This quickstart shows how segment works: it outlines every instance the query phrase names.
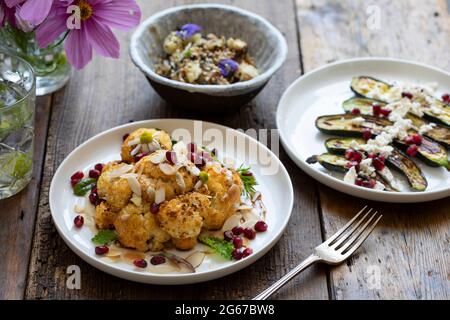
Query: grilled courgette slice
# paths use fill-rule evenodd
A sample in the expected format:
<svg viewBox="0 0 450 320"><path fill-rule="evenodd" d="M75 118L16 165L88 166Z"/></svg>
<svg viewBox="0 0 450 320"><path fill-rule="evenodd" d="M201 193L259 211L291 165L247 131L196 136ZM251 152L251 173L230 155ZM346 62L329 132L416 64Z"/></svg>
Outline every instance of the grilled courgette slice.
<svg viewBox="0 0 450 320"><path fill-rule="evenodd" d="M368 98L380 100L386 102L393 102L400 99L397 92L394 92L391 85L378 79L366 76L360 76L358 77L354 77L351 82L351 88L357 95ZM421 109L426 117L432 121L440 123L450 127L450 106L446 104L442 101L430 95L425 98L421 97L414 97L413 100L421 104Z"/></svg>
<svg viewBox="0 0 450 320"><path fill-rule="evenodd" d="M363 137L362 136L365 129L370 129L375 136L381 133L384 127L393 124L389 120L365 115L340 114L338 115L331 115L318 117L316 120L316 127L321 131L328 134L343 136ZM447 157L447 153L444 147L434 141L424 137L420 146L418 146L418 158L430 166L437 167L442 166L450 170L450 164ZM395 140L394 143L397 147L405 151L409 146L404 142L399 140ZM354 121L358 118L363 118L364 122ZM418 133L412 129L408 132L411 134Z"/></svg>
<svg viewBox="0 0 450 320"><path fill-rule="evenodd" d="M393 152L386 160L386 164L391 168L397 171L406 177L412 189L418 191L425 191L428 185L427 181L420 168L405 154L396 148L394 148ZM344 155L346 150L351 149L350 145L353 144L353 141L360 145L367 143L364 139L352 138L331 138L325 141L325 146L329 153L340 155Z"/></svg>
<svg viewBox="0 0 450 320"><path fill-rule="evenodd" d="M337 172L346 173L349 169L349 161L345 157L328 153L324 153L324 154L312 156L305 161L310 164L318 163L328 170ZM385 191L395 192L398 191L393 189L378 173L376 173L375 180L383 184L385 188Z"/></svg>
<svg viewBox="0 0 450 320"><path fill-rule="evenodd" d="M357 97L353 97L343 102L343 107L346 113L351 113L355 109L360 110L361 114L366 115L372 115L373 111L372 105L377 104L383 107L387 104L377 100ZM448 149L450 149L450 128L441 125L437 125L432 129L423 134L425 136L441 144ZM411 120L415 128L419 128L424 125L428 125L430 122L418 116L411 113L406 114L406 118Z"/></svg>

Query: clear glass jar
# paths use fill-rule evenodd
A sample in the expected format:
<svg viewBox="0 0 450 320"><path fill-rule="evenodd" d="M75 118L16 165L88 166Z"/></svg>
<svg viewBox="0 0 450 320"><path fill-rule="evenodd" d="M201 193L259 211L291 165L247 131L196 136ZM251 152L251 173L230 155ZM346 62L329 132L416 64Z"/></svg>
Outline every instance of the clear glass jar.
<svg viewBox="0 0 450 320"><path fill-rule="evenodd" d="M28 184L32 177L34 138L34 122L36 79L31 65L27 62L19 57L0 52L0 200L9 197L19 192Z"/></svg>
<svg viewBox="0 0 450 320"><path fill-rule="evenodd" d="M57 39L55 42L44 49L39 48L35 40L35 36L33 32L24 32L9 25L0 28L0 50L20 57L29 62L34 67L36 78L36 95L40 96L54 92L58 90L64 86L70 78L71 72L71 67L67 60L63 46L63 39Z"/></svg>

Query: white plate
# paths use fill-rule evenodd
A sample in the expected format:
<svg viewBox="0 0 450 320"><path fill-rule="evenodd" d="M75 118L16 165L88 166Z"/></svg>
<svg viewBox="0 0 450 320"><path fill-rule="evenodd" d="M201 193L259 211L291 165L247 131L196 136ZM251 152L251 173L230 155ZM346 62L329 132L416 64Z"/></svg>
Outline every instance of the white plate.
<svg viewBox="0 0 450 320"><path fill-rule="evenodd" d="M91 265L103 271L122 278L139 282L155 284L184 284L200 282L218 278L237 271L251 264L264 255L280 238L289 220L293 204L293 189L288 173L277 157L263 145L243 133L216 124L198 121L175 119L158 119L131 123L108 130L90 139L71 152L62 163L54 175L50 189L49 201L53 220L59 233L67 244L74 252ZM111 160L120 159L120 148L123 135L141 127L154 127L163 129L171 134L175 132L181 133L185 142L195 141L199 145L210 145L211 135L228 133L230 137L235 138L244 142L233 147L231 144L221 148L219 141L214 141L211 145L215 145L221 153L236 159L236 164L246 163L251 164L253 172L259 184L257 188L262 193L263 201L267 208L266 220L269 226L268 231L257 235L256 239L251 242L254 253L250 256L240 261L227 261L215 255L208 255L195 274L157 274L139 270L129 263L119 261L113 263L107 258L95 255L94 246L91 241L94 231L86 227L79 229L74 228L73 221L76 214L74 210L75 205L85 205L86 198L74 196L69 181L73 172L80 170L86 171L98 162L106 162ZM273 168L278 169L272 174L268 174ZM257 160L252 154L260 154Z"/></svg>
<svg viewBox="0 0 450 320"><path fill-rule="evenodd" d="M298 166L308 174L317 180L336 190L365 199L388 202L412 203L434 200L450 196L450 173L443 168L432 168L417 161L428 181L429 186L425 192L386 192L369 189L345 183L336 175L327 171L318 164L310 165L305 160L312 155L319 154L326 152L324 144L325 138L332 137L319 132L315 126L315 118L323 115L344 113L341 105L343 101L353 96L350 86L351 77L365 75L388 81L396 80L417 83L439 82L439 87L437 95L450 91L450 74L439 69L421 64L401 60L378 58L363 58L334 63L315 70L299 78L286 90L279 104L277 114L277 126L279 130L282 143L289 155Z"/></svg>

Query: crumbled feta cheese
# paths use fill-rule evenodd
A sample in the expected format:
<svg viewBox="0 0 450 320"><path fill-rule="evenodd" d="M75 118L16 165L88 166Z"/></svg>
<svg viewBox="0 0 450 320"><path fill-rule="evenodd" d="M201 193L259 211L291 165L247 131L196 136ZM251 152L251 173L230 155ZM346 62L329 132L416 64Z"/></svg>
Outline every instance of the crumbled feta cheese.
<svg viewBox="0 0 450 320"><path fill-rule="evenodd" d="M379 173L389 184L392 188L396 190L400 190L398 183L390 170L386 167L384 167L383 170L379 171Z"/></svg>
<svg viewBox="0 0 450 320"><path fill-rule="evenodd" d="M420 134L424 134L433 129L436 125L435 123L428 123L430 124L425 124L420 127L418 131L419 131Z"/></svg>
<svg viewBox="0 0 450 320"><path fill-rule="evenodd" d="M380 182L378 181L377 180L373 189L376 190L381 190L379 191L385 190L385 186Z"/></svg>
<svg viewBox="0 0 450 320"><path fill-rule="evenodd" d="M433 104L431 104L430 107L431 112L436 115L440 115L444 113L443 112L442 109L441 109L435 105Z"/></svg>
<svg viewBox="0 0 450 320"><path fill-rule="evenodd" d="M365 122L365 119L362 117L355 117L357 118L353 118L348 121L349 123L358 125Z"/></svg>
<svg viewBox="0 0 450 320"><path fill-rule="evenodd" d="M424 114L422 110L422 107L420 103L416 101L415 101L411 103L411 107L409 111L411 113L417 116L422 117Z"/></svg>
<svg viewBox="0 0 450 320"><path fill-rule="evenodd" d="M344 177L344 182L351 183L349 184L354 184L356 180L357 176L357 173L355 168L353 165L347 172Z"/></svg>
<svg viewBox="0 0 450 320"><path fill-rule="evenodd" d="M362 160L359 165L360 170L368 176L370 176L375 172L375 168L372 165L372 160L371 158L367 158L363 160Z"/></svg>
<svg viewBox="0 0 450 320"><path fill-rule="evenodd" d="M386 106L387 108L391 110L391 112L389 115L389 120L394 122L404 118L406 114L411 110L412 104L409 99L405 98L390 104Z"/></svg>

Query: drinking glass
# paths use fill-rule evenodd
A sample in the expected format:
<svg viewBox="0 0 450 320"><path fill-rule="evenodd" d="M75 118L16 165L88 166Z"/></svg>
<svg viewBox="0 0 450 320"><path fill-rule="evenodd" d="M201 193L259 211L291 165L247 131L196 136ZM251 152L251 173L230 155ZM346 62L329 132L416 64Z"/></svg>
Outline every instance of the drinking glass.
<svg viewBox="0 0 450 320"><path fill-rule="evenodd" d="M18 57L6 53L0 52L0 199L8 198L22 190L29 182L32 176L33 156L34 134L34 118L36 87L35 75L33 69L29 63Z"/></svg>

